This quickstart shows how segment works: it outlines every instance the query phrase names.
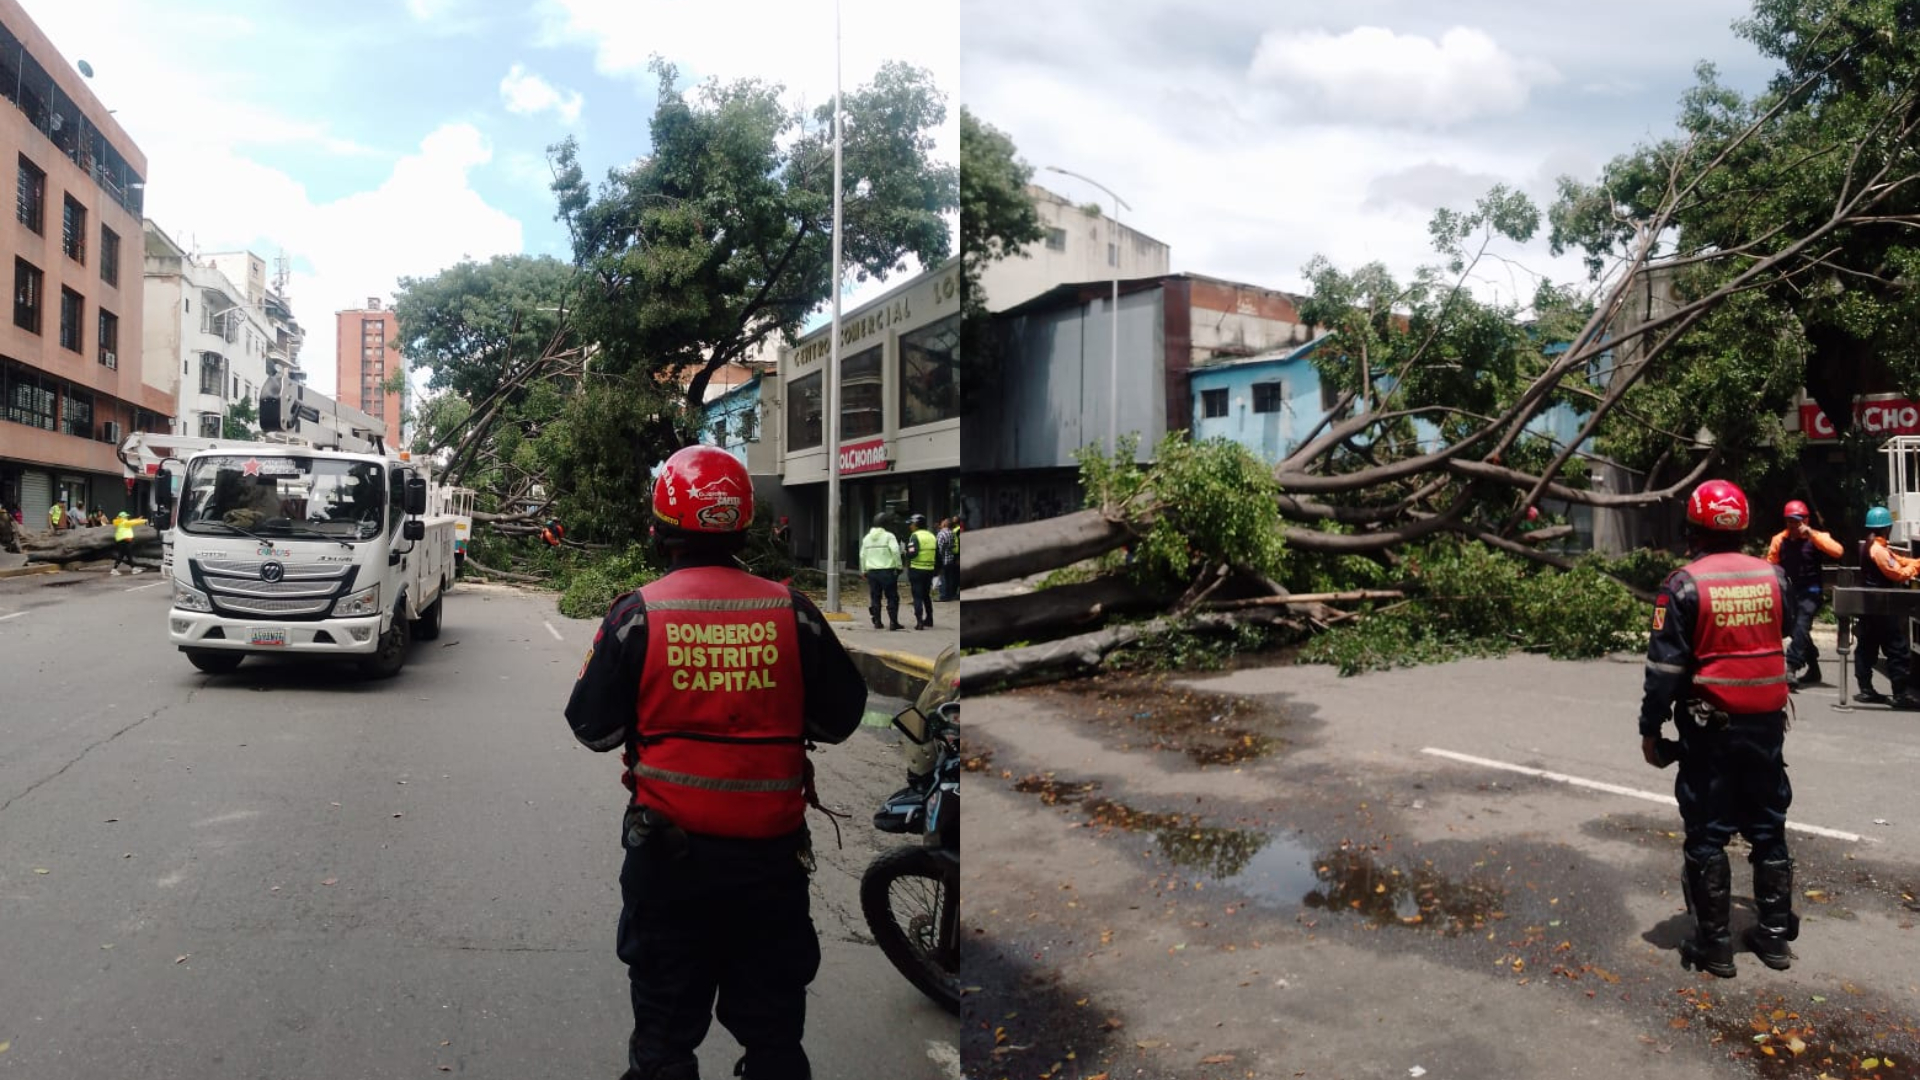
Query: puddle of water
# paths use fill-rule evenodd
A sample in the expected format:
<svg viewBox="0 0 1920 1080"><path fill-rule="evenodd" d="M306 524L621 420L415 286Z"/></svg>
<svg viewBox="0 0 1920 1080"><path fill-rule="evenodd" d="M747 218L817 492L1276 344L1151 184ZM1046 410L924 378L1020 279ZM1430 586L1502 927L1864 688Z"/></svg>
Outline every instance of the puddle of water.
<svg viewBox="0 0 1920 1080"><path fill-rule="evenodd" d="M1316 851L1293 837L1243 829L1203 826L1199 816L1141 811L1107 799L1092 799L1083 804L1094 825L1153 835L1161 857L1186 872L1252 896L1257 903L1284 910L1313 909L1362 918L1370 922L1456 935L1504 918L1505 893L1499 887L1474 880L1454 880L1424 865L1384 866L1364 849L1341 847ZM1019 789L1041 792L1043 800L1072 801L1058 794L1058 781L1029 778L1035 785ZM1069 785L1077 798L1097 785Z"/></svg>
<svg viewBox="0 0 1920 1080"><path fill-rule="evenodd" d="M1013 783L1014 790L1024 793L1039 795L1042 803L1049 806L1065 803L1072 804L1080 801L1099 787L1098 781L1082 782L1059 780L1052 774L1040 775L1030 775Z"/></svg>
<svg viewBox="0 0 1920 1080"><path fill-rule="evenodd" d="M1137 745L1151 749L1181 752L1198 765L1233 765L1273 754L1286 747L1284 739L1255 730L1259 721L1275 719L1270 711L1251 699L1168 686L1163 679L1134 676L1102 676L1058 686L1057 692L1092 704L1091 716L1082 711L1081 717L1109 729L1121 738L1121 749L1130 749Z"/></svg>
<svg viewBox="0 0 1920 1080"><path fill-rule="evenodd" d="M1673 1028L1705 1030L1711 1044L1733 1058L1747 1063L1759 1077L1804 1080L1876 1077L1880 1080L1914 1080L1920 1073L1920 1030L1911 1022L1843 1008L1827 1016L1828 1005L1788 1006L1784 998L1778 998L1770 1005L1758 1005L1748 1013L1719 1009L1695 1010L1673 1022Z"/></svg>

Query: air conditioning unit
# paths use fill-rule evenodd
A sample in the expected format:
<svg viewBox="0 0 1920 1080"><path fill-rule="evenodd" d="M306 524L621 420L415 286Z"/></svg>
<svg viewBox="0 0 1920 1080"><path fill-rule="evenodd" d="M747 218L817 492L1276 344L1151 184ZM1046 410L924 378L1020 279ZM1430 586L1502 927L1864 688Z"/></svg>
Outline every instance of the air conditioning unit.
<svg viewBox="0 0 1920 1080"><path fill-rule="evenodd" d="M113 351L104 349L101 353L101 363L110 369L117 370L117 354Z"/></svg>
<svg viewBox="0 0 1920 1080"><path fill-rule="evenodd" d="M120 423L113 421L107 421L102 424L101 436L103 441L117 445L122 441L122 429Z"/></svg>

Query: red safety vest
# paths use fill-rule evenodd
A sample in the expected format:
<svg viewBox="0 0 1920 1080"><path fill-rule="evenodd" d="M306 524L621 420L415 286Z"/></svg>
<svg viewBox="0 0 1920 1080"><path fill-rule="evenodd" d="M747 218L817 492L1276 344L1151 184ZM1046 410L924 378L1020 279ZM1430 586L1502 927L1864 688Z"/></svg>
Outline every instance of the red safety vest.
<svg viewBox="0 0 1920 1080"><path fill-rule="evenodd" d="M1755 714L1783 710L1788 702L1789 688L1782 646L1784 603L1774 566L1764 560L1737 553L1720 553L1703 557L1686 568L1698 590L1699 606L1693 629L1693 645L1697 666L1693 680L1697 696L1729 714Z"/></svg>
<svg viewBox="0 0 1920 1080"><path fill-rule="evenodd" d="M788 588L727 567L693 567L672 572L639 590L646 610L647 649L639 687L635 742L638 758L631 770L635 802L652 807L688 833L765 839L801 829L805 808L804 696L798 650L798 626Z"/></svg>

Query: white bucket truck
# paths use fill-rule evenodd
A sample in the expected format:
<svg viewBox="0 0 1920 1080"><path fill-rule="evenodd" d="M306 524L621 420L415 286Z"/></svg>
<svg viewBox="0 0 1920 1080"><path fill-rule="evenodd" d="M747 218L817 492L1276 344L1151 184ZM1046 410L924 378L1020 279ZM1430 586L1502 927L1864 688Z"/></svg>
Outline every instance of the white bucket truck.
<svg viewBox="0 0 1920 1080"><path fill-rule="evenodd" d="M455 521L444 493L433 499L427 467L388 447L383 422L309 391L299 382L274 378L261 391L259 441L136 434L127 439L119 455L130 470L155 481L156 522L168 541L165 568L172 590L168 637L197 669L214 674L234 671L247 655L284 654L353 658L370 677L389 677L402 669L412 640L433 640L440 632L445 593L455 577Z"/></svg>

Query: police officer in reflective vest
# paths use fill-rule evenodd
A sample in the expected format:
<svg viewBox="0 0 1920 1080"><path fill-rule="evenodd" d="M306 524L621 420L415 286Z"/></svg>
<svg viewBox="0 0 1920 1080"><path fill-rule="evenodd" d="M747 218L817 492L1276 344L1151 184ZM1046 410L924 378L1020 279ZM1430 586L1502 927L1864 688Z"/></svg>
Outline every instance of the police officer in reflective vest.
<svg viewBox="0 0 1920 1080"><path fill-rule="evenodd" d="M1730 931L1731 873L1725 846L1737 831L1749 840L1757 923L1744 940L1766 966L1784 971L1794 957L1787 944L1798 936L1798 919L1791 909L1793 870L1784 830L1791 792L1782 755L1789 689L1783 648L1787 580L1783 569L1738 551L1750 517L1745 495L1729 481L1709 480L1694 490L1687 505L1688 531L1698 558L1669 576L1657 593L1639 724L1644 758L1656 768L1680 761L1675 790L1685 829L1683 890L1695 921L1695 937L1681 946L1682 964L1725 978L1736 975ZM1670 715L1680 731L1678 743L1658 737Z"/></svg>
<svg viewBox="0 0 1920 1080"><path fill-rule="evenodd" d="M696 1052L715 1015L746 1051L734 1074L752 1080L810 1080L810 1067L802 1046L806 990L821 963L818 936L808 913L812 852L803 817L812 795L809 744L843 742L861 723L867 692L862 677L817 608L796 590L747 574L735 560L754 510L751 482L739 460L717 447L696 446L670 456L652 489L653 537L671 560L665 576L615 601L595 638L565 711L576 736L596 752L625 746L625 783L633 794L624 819L618 955L628 966L634 1023L625 1080L699 1080Z"/></svg>

